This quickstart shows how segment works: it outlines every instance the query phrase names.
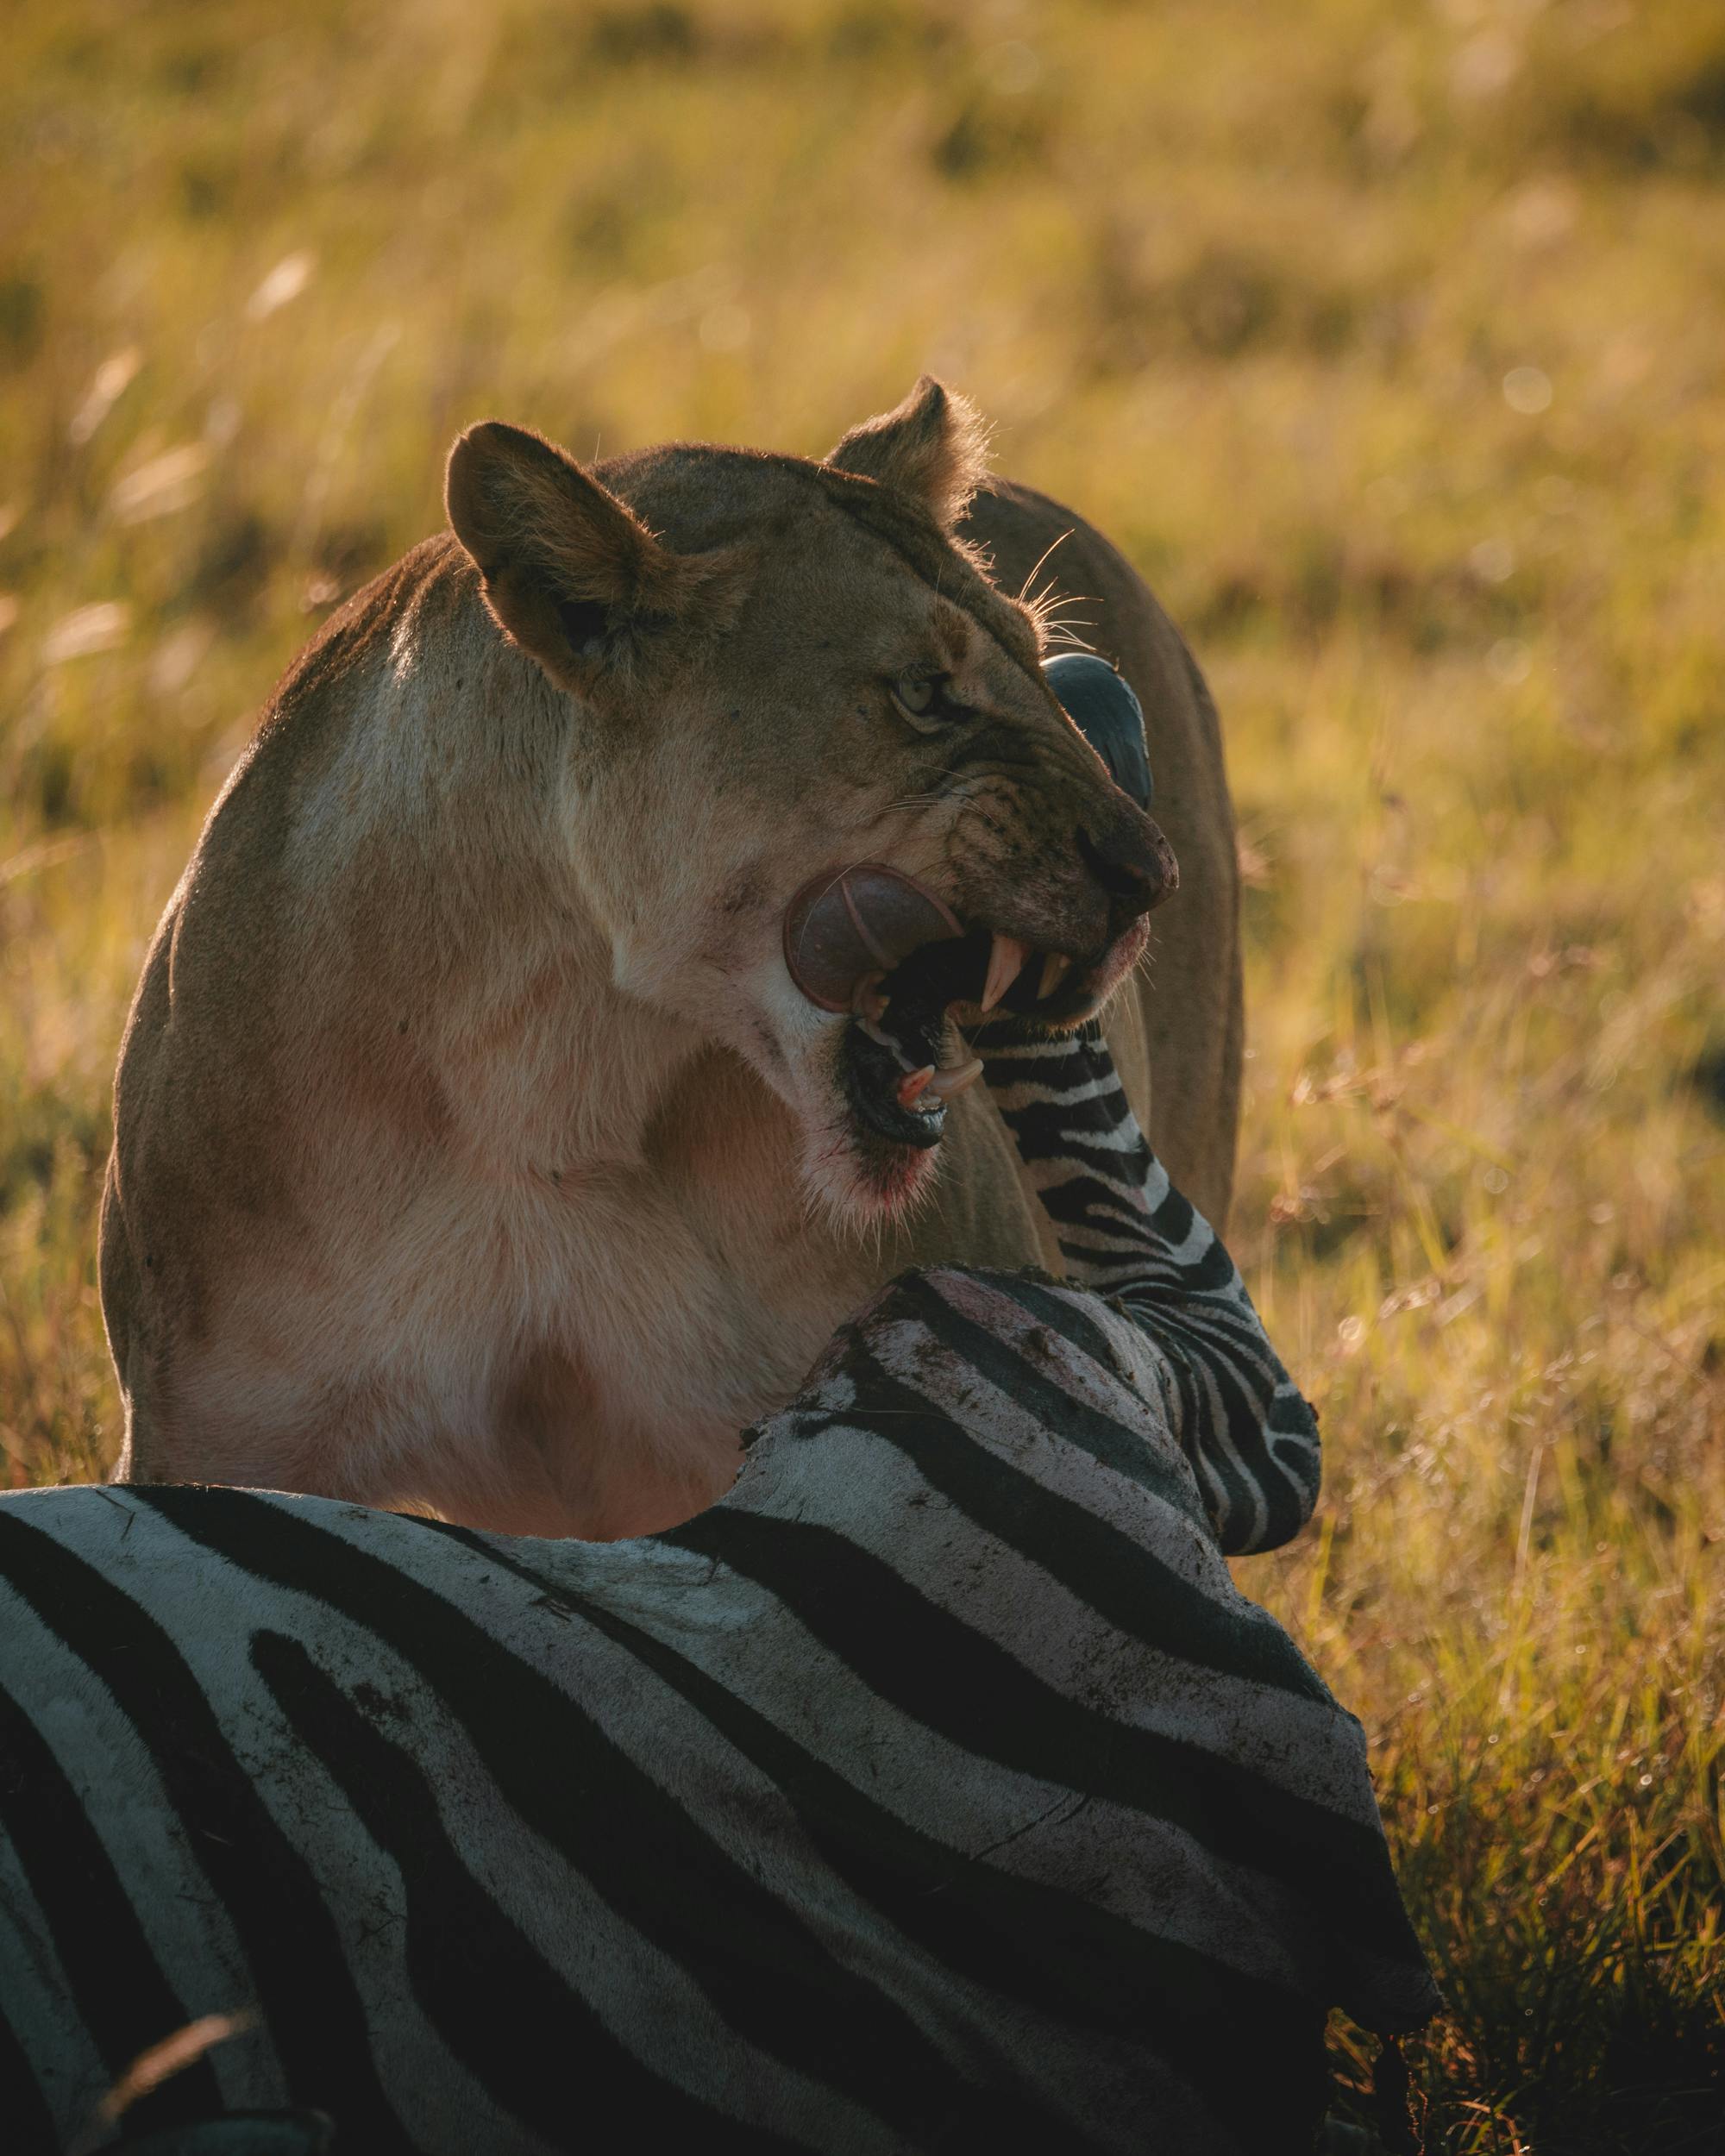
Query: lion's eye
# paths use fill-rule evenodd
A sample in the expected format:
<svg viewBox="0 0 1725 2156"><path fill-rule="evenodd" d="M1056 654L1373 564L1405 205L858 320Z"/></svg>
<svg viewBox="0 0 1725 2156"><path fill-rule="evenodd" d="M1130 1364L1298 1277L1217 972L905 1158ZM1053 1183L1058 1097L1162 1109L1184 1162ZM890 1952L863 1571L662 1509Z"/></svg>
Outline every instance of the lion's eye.
<svg viewBox="0 0 1725 2156"><path fill-rule="evenodd" d="M891 685L891 693L900 712L913 723L936 722L955 715L949 708L944 692L945 677L907 673L896 677Z"/></svg>

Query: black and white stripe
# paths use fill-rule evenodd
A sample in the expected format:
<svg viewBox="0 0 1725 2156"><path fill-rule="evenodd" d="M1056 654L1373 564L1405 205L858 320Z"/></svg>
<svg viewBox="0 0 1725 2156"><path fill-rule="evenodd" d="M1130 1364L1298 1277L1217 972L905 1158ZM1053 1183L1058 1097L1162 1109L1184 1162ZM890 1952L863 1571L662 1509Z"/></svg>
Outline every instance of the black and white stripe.
<svg viewBox="0 0 1725 2156"><path fill-rule="evenodd" d="M317 2105L337 2122L337 2151L536 2153L629 2140L704 2150L1141 2149L1255 2153L1301 2147L1323 2104L1321 2021L1332 2003L1384 2030L1423 2021L1435 1999L1397 1896L1365 1769L1362 1736L1276 1623L1233 1589L1213 1524L1240 1501L1212 1453L1220 1402L1235 1482L1283 1473L1276 1431L1247 1445L1242 1401L1287 1420L1283 1378L1214 1241L1170 1195L1113 1096L1094 1045L994 1057L990 1074L1053 1206L1095 1189L1062 1227L1112 1298L1032 1278L952 1270L904 1276L840 1332L797 1401L759 1431L728 1498L674 1532L616 1545L506 1539L322 1500L202 1488L61 1489L0 1501L0 2114L18 2151L66 2148L133 2055L197 2015L250 2009L253 2025L137 2106L134 2131L248 2107ZM1054 1106L1076 1146L1063 1156L1032 1112Z"/></svg>
<svg viewBox="0 0 1725 2156"><path fill-rule="evenodd" d="M1113 1301L1139 1323L1159 1360L1170 1422L1191 1461L1222 1549L1232 1555L1278 1547L1310 1517L1320 1482L1317 1420L1268 1342L1238 1271L1214 1230L1172 1186L1138 1127L1097 1025L1079 1035L1050 1042L982 1034L983 1073L1041 1203L1057 1226L1069 1277Z"/></svg>

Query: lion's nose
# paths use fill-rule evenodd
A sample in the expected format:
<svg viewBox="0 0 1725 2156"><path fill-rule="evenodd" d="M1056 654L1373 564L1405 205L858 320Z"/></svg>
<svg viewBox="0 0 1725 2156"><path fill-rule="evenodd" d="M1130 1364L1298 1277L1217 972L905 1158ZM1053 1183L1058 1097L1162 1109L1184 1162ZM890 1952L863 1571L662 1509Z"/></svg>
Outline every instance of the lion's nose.
<svg viewBox="0 0 1725 2156"><path fill-rule="evenodd" d="M1097 837L1081 825L1076 833L1077 848L1088 869L1107 895L1115 934L1133 919L1157 906L1177 887L1178 874L1175 859L1157 824L1140 812L1107 826Z"/></svg>

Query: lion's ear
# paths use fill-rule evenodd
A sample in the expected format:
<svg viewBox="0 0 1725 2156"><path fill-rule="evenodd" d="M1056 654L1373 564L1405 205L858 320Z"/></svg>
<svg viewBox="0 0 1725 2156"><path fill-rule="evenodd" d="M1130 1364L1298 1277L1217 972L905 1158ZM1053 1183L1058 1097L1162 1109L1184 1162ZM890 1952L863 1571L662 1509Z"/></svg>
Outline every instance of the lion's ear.
<svg viewBox="0 0 1725 2156"><path fill-rule="evenodd" d="M824 461L830 466L865 477L923 500L945 530L955 528L986 473L987 428L973 404L926 374L900 404L849 431Z"/></svg>
<svg viewBox="0 0 1725 2156"><path fill-rule="evenodd" d="M560 448L532 431L490 420L467 429L455 443L447 467L445 500L451 527L480 572L486 604L503 629L565 686L585 687L605 661L625 649L635 636L699 617L709 626L724 626L741 595L737 549L685 556L662 545L632 511Z"/></svg>

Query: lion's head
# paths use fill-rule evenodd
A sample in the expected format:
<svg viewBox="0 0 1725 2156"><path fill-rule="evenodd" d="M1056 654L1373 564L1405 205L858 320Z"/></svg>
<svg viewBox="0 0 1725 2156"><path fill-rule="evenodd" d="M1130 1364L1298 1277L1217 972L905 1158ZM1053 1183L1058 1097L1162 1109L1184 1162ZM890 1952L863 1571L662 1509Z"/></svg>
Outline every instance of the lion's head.
<svg viewBox="0 0 1725 2156"><path fill-rule="evenodd" d="M969 1056L954 1029L1000 1006L1064 1029L1094 1014L1141 956L1147 912L1174 887L1175 864L1157 826L1120 791L1044 683L1036 611L998 591L956 530L982 473L981 431L969 406L926 378L900 408L849 433L825 461L679 444L585 469L540 436L492 422L463 434L448 463L448 511L498 623L572 699L566 808L570 870L610 941L617 988L655 1005L742 1056L795 1114L812 1190L845 1210L901 1204L926 1180Z"/></svg>

